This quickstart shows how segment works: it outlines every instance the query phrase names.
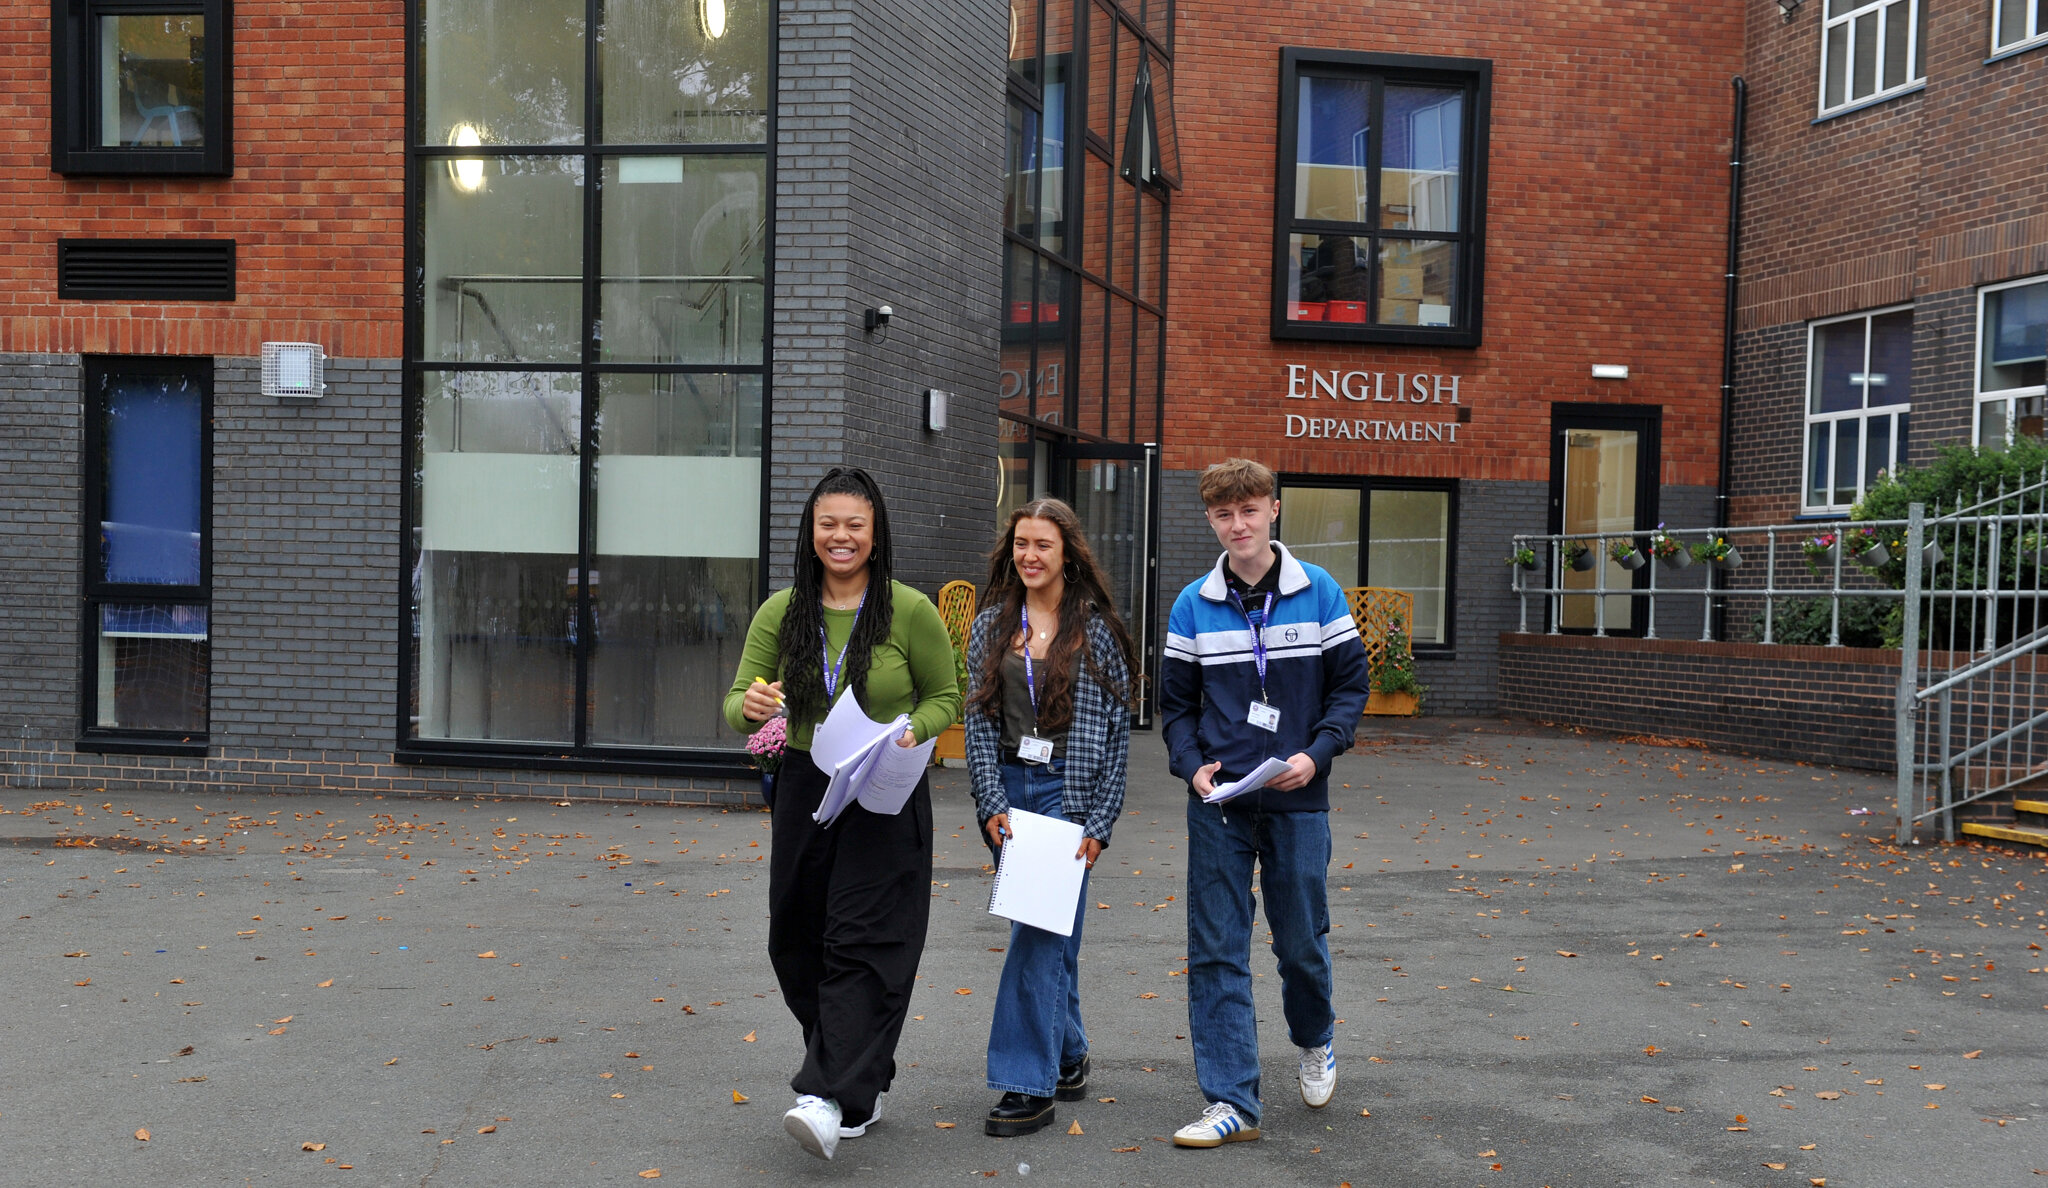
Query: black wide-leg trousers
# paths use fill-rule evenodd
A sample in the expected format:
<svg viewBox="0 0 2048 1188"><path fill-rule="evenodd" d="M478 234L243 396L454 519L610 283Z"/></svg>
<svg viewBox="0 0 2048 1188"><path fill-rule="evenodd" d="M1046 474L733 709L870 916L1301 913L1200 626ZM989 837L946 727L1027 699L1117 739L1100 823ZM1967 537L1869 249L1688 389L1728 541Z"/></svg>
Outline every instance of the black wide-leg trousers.
<svg viewBox="0 0 2048 1188"><path fill-rule="evenodd" d="M894 1054L905 1019L927 932L932 864L932 811L928 781L923 778L899 814L881 817L853 803L829 826L812 820L830 780L804 752L791 747L780 771L772 817L769 954L784 1000L801 1026L806 1048L803 1064L790 1083L794 1092L835 1099L848 1126L859 1125L872 1115L877 1095L888 1089L896 1072Z"/></svg>

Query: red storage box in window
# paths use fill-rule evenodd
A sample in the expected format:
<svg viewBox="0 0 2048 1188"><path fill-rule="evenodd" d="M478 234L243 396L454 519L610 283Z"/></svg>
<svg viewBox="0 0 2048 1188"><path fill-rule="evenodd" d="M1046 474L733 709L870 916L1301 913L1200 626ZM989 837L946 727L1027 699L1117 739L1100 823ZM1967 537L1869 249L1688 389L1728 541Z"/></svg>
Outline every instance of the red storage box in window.
<svg viewBox="0 0 2048 1188"><path fill-rule="evenodd" d="M1289 302L1289 319L1293 321L1324 321L1326 316L1327 303L1321 302Z"/></svg>
<svg viewBox="0 0 2048 1188"><path fill-rule="evenodd" d="M1037 304L1037 321L1044 323L1057 323L1060 319L1060 305L1056 302L1042 302Z"/></svg>
<svg viewBox="0 0 2048 1188"><path fill-rule="evenodd" d="M1366 321L1366 306L1365 302L1349 301L1334 301L1328 303L1327 320L1331 322L1362 323Z"/></svg>
<svg viewBox="0 0 2048 1188"><path fill-rule="evenodd" d="M1013 324L1029 324L1032 320L1034 302L1023 301L1010 303L1008 321Z"/></svg>

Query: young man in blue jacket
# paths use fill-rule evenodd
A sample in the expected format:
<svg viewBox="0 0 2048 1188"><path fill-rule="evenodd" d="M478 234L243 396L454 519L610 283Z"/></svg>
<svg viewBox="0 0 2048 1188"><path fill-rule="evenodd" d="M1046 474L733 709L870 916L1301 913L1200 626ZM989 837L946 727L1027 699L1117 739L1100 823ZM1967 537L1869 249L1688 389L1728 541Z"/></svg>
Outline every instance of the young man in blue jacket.
<svg viewBox="0 0 2048 1188"><path fill-rule="evenodd" d="M1174 1134L1180 1147L1211 1147L1260 1137L1260 1079L1250 957L1254 902L1250 887L1255 863L1281 982L1282 1004L1292 1043L1301 1051L1297 1083L1305 1104L1319 1109L1331 1100L1336 1080L1326 878L1332 850L1327 777L1333 758L1350 747L1369 693L1368 661L1342 589L1324 569L1295 560L1271 534L1279 509L1274 472L1257 462L1234 458L1207 468L1199 490L1224 552L1209 575L1180 592L1170 615L1159 693L1171 772L1189 782L1187 876L1190 1024L1199 1085L1210 1104L1200 1118ZM1219 804L1202 800L1219 785L1241 778L1270 758L1286 760L1288 768L1261 788Z"/></svg>

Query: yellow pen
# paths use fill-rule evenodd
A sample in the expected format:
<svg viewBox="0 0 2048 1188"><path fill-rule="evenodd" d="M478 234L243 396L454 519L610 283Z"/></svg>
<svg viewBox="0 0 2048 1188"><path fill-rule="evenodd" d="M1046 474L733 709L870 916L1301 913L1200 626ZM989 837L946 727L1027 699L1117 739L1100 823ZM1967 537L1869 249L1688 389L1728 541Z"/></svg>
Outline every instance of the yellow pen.
<svg viewBox="0 0 2048 1188"><path fill-rule="evenodd" d="M777 713L779 717L786 713L785 700L782 696L777 695L776 700L778 708ZM759 685L768 685L764 678L758 676L754 678L753 683Z"/></svg>

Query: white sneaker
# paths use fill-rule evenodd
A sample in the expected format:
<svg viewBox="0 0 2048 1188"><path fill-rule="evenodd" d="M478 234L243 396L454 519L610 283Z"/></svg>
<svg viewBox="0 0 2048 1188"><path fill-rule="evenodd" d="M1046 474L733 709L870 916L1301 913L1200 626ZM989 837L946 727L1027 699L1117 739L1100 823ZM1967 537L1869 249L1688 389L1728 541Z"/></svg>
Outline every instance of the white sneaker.
<svg viewBox="0 0 2048 1188"><path fill-rule="evenodd" d="M1250 1125L1234 1106L1219 1101L1208 1106L1200 1119L1176 1131L1173 1140L1176 1146L1196 1148L1213 1148L1229 1142L1256 1140L1262 1136L1257 1126Z"/></svg>
<svg viewBox="0 0 2048 1188"><path fill-rule="evenodd" d="M833 1160L840 1136L841 1109L835 1101L811 1095L800 1095L794 1107L784 1114L784 1129L807 1153L827 1161Z"/></svg>
<svg viewBox="0 0 2048 1188"><path fill-rule="evenodd" d="M1336 1080L1336 1065L1332 1043L1317 1047L1300 1049L1300 1061L1298 1079L1302 1099L1310 1108L1321 1108L1327 1105L1333 1096Z"/></svg>
<svg viewBox="0 0 2048 1188"><path fill-rule="evenodd" d="M883 1107L886 1097L886 1090L878 1095L871 1115L867 1121L856 1127L840 1126L837 1135L842 1139L862 1137L868 1128L881 1120Z"/></svg>

